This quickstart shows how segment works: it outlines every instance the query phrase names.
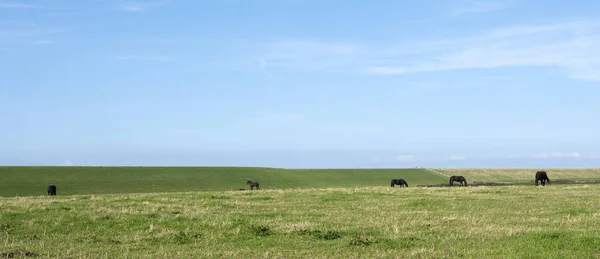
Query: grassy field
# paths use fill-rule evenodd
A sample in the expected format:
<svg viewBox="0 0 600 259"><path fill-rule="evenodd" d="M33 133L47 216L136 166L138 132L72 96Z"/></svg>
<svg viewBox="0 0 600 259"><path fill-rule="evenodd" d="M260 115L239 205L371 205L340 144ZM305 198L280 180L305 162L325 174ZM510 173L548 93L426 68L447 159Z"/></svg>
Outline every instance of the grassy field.
<svg viewBox="0 0 600 259"><path fill-rule="evenodd" d="M46 195L46 187L51 184L57 185L57 195L124 193L143 193L185 191L209 191L236 190L242 188L248 189L247 180L258 181L263 189L316 188L373 186L389 186L391 179L396 178L404 178L411 187L419 184L442 183L447 181L445 177L426 170L416 169L297 169L227 167L0 167L0 197Z"/></svg>
<svg viewBox="0 0 600 259"><path fill-rule="evenodd" d="M53 258L317 258L555 258L600 258L600 201L600 185L554 185L543 187L525 186L430 188L399 188L381 187L205 192L138 194L88 195L45 197L22 197L0 198L0 253L32 253Z"/></svg>
<svg viewBox="0 0 600 259"><path fill-rule="evenodd" d="M542 170L546 171L550 180L565 179L577 180L590 179L600 179L600 168L543 168L539 169L523 168L453 168L438 168L432 170L449 175L463 175L469 182L478 181L526 181L533 182L535 177L535 173Z"/></svg>

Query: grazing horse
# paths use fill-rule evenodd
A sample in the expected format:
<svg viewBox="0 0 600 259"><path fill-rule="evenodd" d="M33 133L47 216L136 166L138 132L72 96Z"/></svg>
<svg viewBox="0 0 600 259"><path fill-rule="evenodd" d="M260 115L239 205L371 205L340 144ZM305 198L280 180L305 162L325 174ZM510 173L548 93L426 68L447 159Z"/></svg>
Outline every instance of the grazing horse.
<svg viewBox="0 0 600 259"><path fill-rule="evenodd" d="M403 179L394 179L392 180L391 181L391 187L394 187L396 185L408 187L408 186L407 182Z"/></svg>
<svg viewBox="0 0 600 259"><path fill-rule="evenodd" d="M461 187L464 183L464 186L467 186L467 182L465 178L462 176L451 176L449 182L450 186L453 186L453 182L460 182Z"/></svg>
<svg viewBox="0 0 600 259"><path fill-rule="evenodd" d="M538 181L541 181L542 186L545 186L545 184L547 181L549 185L550 183L550 181L548 177L546 172L544 171L537 171L535 177L535 185L538 186Z"/></svg>
<svg viewBox="0 0 600 259"><path fill-rule="evenodd" d="M56 196L56 186L54 185L49 185L47 189L48 195L51 196Z"/></svg>
<svg viewBox="0 0 600 259"><path fill-rule="evenodd" d="M255 186L258 191L260 189L259 184L258 182L253 182L249 180L248 179L247 183L251 189L252 190L253 190Z"/></svg>

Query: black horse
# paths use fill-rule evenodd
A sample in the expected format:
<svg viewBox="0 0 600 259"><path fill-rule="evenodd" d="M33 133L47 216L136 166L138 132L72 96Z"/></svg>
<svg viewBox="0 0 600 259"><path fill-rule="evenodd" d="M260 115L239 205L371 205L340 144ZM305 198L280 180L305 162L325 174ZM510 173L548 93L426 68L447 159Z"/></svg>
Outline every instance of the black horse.
<svg viewBox="0 0 600 259"><path fill-rule="evenodd" d="M394 187L396 185L402 186L403 184L405 187L409 187L408 186L407 182L403 179L395 179L391 180L391 187Z"/></svg>
<svg viewBox="0 0 600 259"><path fill-rule="evenodd" d="M535 185L538 186L538 181L541 181L542 186L545 186L545 184L547 181L549 185L550 183L550 181L548 177L546 172L544 171L537 171L535 177Z"/></svg>
<svg viewBox="0 0 600 259"><path fill-rule="evenodd" d="M51 196L56 196L56 186L54 185L49 185L47 189L48 195Z"/></svg>
<svg viewBox="0 0 600 259"><path fill-rule="evenodd" d="M259 184L258 182L253 182L249 180L248 179L247 183L251 189L252 191L255 187L258 191L260 189Z"/></svg>
<svg viewBox="0 0 600 259"><path fill-rule="evenodd" d="M464 186L467 186L467 182L465 178L462 176L451 176L449 182L450 186L453 186L453 182L460 182L461 187L464 183Z"/></svg>

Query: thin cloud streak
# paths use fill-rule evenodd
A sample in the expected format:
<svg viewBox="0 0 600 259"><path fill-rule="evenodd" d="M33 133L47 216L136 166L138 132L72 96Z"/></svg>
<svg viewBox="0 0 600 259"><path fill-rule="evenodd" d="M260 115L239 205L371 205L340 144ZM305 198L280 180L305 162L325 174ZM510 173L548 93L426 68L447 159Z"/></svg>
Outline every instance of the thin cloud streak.
<svg viewBox="0 0 600 259"><path fill-rule="evenodd" d="M152 9L164 6L168 4L166 1L157 1L153 2L141 1L123 1L118 4L118 9L123 11L134 12L143 12L148 11Z"/></svg>
<svg viewBox="0 0 600 259"><path fill-rule="evenodd" d="M475 69L491 69L505 67L538 67L559 68L570 78L600 81L600 57L600 19L583 20L541 25L520 25L494 29L472 36L442 39L434 41L419 41L389 45L385 46L353 43L327 42L320 42L312 40L280 40L262 45L257 51L263 52L257 57L260 61L257 68L264 73L268 63L268 73L275 73L279 70L297 70L354 73L373 76L390 76L429 72Z"/></svg>
<svg viewBox="0 0 600 259"><path fill-rule="evenodd" d="M506 1L474 1L470 3L466 6L456 9L450 13L454 15L460 15L474 13L481 13L488 12L497 11L508 8L514 1L512 0Z"/></svg>
<svg viewBox="0 0 600 259"><path fill-rule="evenodd" d="M521 155L511 154L507 156L507 158L516 159L600 159L600 155L582 154L579 152L572 152L568 153L560 152L550 152L548 153L537 153L533 154Z"/></svg>
<svg viewBox="0 0 600 259"><path fill-rule="evenodd" d="M531 66L552 67L560 68L572 78L600 81L600 74L593 72L600 68L600 24L596 21L588 21L586 22L571 22L559 24L538 26L518 26L490 31L481 37L462 40L456 40L438 44L441 49L455 49L450 51L435 53L431 59L423 61L415 61L410 64L402 65L393 65L371 66L364 69L366 73L377 75L400 75L414 73L472 69L485 69L505 67ZM551 43L547 43L546 38L554 39Z"/></svg>
<svg viewBox="0 0 600 259"><path fill-rule="evenodd" d="M333 122L321 123L314 121L299 114L291 114L273 113L265 115L246 118L239 122L239 123L245 127L263 127L272 129L279 127L286 127L290 126L297 127L301 127L307 130L315 130L327 132L332 132L340 134L351 134L370 133L375 134L380 133L386 129L377 125L360 125L344 123L337 123Z"/></svg>
<svg viewBox="0 0 600 259"><path fill-rule="evenodd" d="M32 44L37 45L47 45L56 43L55 41L46 39L41 39L43 40L37 40L32 42Z"/></svg>
<svg viewBox="0 0 600 259"><path fill-rule="evenodd" d="M128 56L123 56L115 57L115 59L120 60L129 60L146 61L165 62L171 62L175 61L175 57L171 56L148 56L130 55L126 55Z"/></svg>
<svg viewBox="0 0 600 259"><path fill-rule="evenodd" d="M0 22L0 43L6 42L27 43L33 43L44 40L46 44L54 35L61 34L72 32L78 28L72 27L47 27L33 23L17 22L7 21L9 22Z"/></svg>
<svg viewBox="0 0 600 259"><path fill-rule="evenodd" d="M386 163L384 164L405 163L430 162L459 161L467 160L467 157L462 155L438 156L417 156L409 154L402 154L395 157L378 157L368 160L372 163L379 164Z"/></svg>
<svg viewBox="0 0 600 259"><path fill-rule="evenodd" d="M36 9L40 8L39 6L35 5L28 4L17 2L10 2L0 1L0 9L4 8L9 9Z"/></svg>

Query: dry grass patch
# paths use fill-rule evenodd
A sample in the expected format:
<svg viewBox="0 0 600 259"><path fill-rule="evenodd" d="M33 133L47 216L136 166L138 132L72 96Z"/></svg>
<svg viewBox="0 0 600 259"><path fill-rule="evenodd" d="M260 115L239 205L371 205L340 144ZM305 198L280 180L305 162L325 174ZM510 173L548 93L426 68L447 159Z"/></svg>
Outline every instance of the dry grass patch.
<svg viewBox="0 0 600 259"><path fill-rule="evenodd" d="M437 168L432 170L448 175L462 175L471 183L475 181L494 181L498 182L507 181L529 181L533 182L536 172L543 170L547 172L550 180L565 179L600 179L600 168L520 168Z"/></svg>

